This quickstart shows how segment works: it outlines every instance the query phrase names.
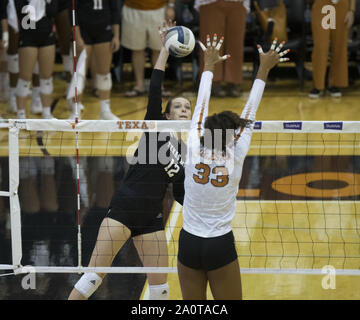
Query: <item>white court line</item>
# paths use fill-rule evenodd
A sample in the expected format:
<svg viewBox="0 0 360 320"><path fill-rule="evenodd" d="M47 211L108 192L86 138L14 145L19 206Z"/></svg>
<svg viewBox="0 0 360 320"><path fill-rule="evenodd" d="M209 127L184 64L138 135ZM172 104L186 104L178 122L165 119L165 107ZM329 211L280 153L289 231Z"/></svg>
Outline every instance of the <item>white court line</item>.
<svg viewBox="0 0 360 320"><path fill-rule="evenodd" d="M84 267L65 267L43 266L30 266L33 273L58 273L56 274L95 272L102 273L142 273L147 272L152 273L177 273L177 267L170 268L166 268L166 270L159 270L159 268L148 268L145 272L143 267L98 267L94 268ZM324 274L321 269L294 269L286 268L280 269L276 268L241 268L241 274L306 274L319 275ZM336 269L336 274L349 276L353 275L360 276L360 269ZM14 270L16 274L29 274L29 266L24 267L22 266ZM7 270L12 269L6 265L0 265L0 269Z"/></svg>

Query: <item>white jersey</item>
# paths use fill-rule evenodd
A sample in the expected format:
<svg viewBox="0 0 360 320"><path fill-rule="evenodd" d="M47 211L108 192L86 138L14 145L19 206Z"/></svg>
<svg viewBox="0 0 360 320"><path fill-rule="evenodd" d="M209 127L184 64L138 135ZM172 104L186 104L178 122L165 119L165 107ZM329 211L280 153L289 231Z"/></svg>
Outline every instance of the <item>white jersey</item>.
<svg viewBox="0 0 360 320"><path fill-rule="evenodd" d="M249 149L254 124L237 131L236 136L233 143L228 145L226 156L221 152L215 153L211 150L207 150L200 145L200 138L203 134L205 120L207 116L213 76L212 72L207 71L202 74L197 101L192 120L188 141L187 161L185 167L185 196L183 206L183 228L188 232L197 236L206 238L224 235L232 230L232 221L234 217L236 208L236 198L242 173L243 162ZM257 79L254 83L248 100L240 118L255 120L256 112L260 103L265 86L265 82Z"/></svg>

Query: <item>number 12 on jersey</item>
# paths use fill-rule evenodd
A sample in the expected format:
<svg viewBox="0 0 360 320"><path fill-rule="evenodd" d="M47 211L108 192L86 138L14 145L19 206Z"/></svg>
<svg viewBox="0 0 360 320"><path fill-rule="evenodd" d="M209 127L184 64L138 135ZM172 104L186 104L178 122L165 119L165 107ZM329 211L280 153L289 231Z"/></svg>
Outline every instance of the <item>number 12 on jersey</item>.
<svg viewBox="0 0 360 320"><path fill-rule="evenodd" d="M197 174L193 174L193 178L196 183L202 184L206 184L210 182L213 186L218 187L223 187L227 185L229 181L229 176L228 169L224 166L219 166L215 167L211 170L210 166L206 164L202 163L198 163L195 167L198 171L198 173ZM210 177L211 172L217 176L213 179L208 178Z"/></svg>
<svg viewBox="0 0 360 320"><path fill-rule="evenodd" d="M94 2L94 8L92 9L97 10L102 10L103 8L103 0L93 0Z"/></svg>

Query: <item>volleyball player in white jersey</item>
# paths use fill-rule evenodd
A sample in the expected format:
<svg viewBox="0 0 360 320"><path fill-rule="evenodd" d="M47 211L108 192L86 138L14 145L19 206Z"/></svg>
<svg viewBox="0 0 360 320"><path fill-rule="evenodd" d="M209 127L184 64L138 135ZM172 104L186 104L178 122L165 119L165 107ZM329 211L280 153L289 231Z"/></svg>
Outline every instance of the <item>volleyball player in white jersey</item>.
<svg viewBox="0 0 360 320"><path fill-rule="evenodd" d="M289 51L280 52L283 44L276 48L276 41L265 55L259 46L260 58L260 66L246 105L240 117L232 112L226 111L207 117L214 68L215 64L227 58L219 56L219 50L222 43L222 38L218 44L215 35L212 42L208 35L207 42L207 47L200 43L205 55L205 66L202 74L195 111L193 115L188 143L188 153L185 168L185 193L183 213L183 226L179 239L178 264L178 272L183 298L198 300L206 299L206 290L208 281L215 299L242 299L240 272L231 224L235 214L236 200L244 159L249 149L256 112L260 103L269 71L280 61L287 61L287 58L280 58Z"/></svg>

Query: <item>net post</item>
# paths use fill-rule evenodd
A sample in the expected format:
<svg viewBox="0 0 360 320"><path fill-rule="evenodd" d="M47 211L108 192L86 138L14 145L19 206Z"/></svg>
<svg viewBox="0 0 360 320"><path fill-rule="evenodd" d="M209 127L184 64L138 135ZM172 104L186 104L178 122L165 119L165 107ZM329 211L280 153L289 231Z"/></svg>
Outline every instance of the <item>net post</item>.
<svg viewBox="0 0 360 320"><path fill-rule="evenodd" d="M14 125L9 128L9 185L10 215L11 233L12 255L12 261L14 269L21 267L22 249L21 226L21 212L19 199L18 195L19 179L19 128Z"/></svg>

